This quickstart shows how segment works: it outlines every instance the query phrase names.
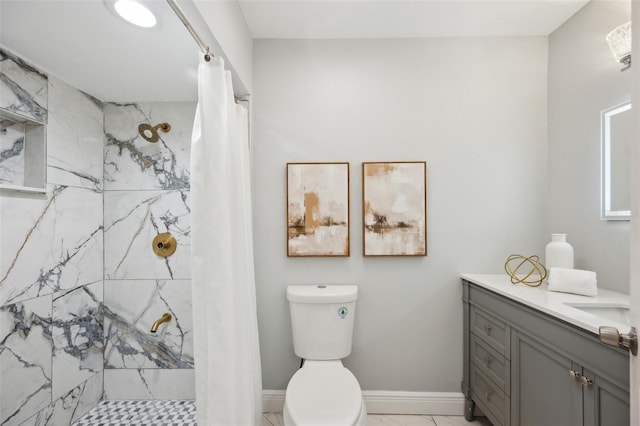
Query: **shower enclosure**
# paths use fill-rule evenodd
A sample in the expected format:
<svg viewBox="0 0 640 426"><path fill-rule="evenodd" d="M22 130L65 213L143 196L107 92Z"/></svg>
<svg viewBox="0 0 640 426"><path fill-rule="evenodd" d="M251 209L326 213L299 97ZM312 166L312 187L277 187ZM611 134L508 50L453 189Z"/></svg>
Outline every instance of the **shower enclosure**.
<svg viewBox="0 0 640 426"><path fill-rule="evenodd" d="M2 190L0 198L0 425L37 424L66 425L78 419L102 399L164 399L187 400L194 398L193 347L190 276L190 212L189 153L196 102L105 103L36 68L20 56L3 49L0 53L1 90L0 107L25 114L42 107L47 111L48 168L46 194L37 194ZM151 247L155 235L169 231L177 240L176 253L168 258L156 255ZM146 142L137 131L139 123L171 123L171 132L161 132L157 143ZM150 332L151 325L167 311L173 319L159 326L156 334Z"/></svg>

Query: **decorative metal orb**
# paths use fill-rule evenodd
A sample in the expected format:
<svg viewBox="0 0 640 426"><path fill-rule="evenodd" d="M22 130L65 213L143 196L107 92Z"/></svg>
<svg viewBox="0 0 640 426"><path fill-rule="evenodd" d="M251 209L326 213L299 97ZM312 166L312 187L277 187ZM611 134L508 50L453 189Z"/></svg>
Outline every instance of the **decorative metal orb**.
<svg viewBox="0 0 640 426"><path fill-rule="evenodd" d="M528 257L516 254L512 254L507 259L504 266L506 273L510 276L512 285L520 283L530 286L540 286L547 276L547 270L543 264L539 262L539 258L536 254Z"/></svg>

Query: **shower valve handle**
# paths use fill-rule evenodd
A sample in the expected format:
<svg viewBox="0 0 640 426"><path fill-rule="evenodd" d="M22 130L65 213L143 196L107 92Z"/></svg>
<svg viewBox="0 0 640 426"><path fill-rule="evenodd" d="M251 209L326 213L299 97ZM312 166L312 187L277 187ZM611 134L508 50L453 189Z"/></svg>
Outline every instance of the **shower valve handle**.
<svg viewBox="0 0 640 426"><path fill-rule="evenodd" d="M162 233L157 235L154 239L152 244L152 248L155 254L162 257L167 257L172 255L176 251L177 245L176 239L169 233Z"/></svg>

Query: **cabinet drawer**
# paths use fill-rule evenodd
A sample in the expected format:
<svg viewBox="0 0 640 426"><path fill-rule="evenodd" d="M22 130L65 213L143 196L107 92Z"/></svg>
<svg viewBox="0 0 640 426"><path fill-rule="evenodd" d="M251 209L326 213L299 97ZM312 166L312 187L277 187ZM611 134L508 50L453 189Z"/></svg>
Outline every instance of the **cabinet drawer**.
<svg viewBox="0 0 640 426"><path fill-rule="evenodd" d="M509 424L510 420L510 400L508 396L494 385L478 368L472 368L471 382L472 392L472 398L482 409L494 426L505 426Z"/></svg>
<svg viewBox="0 0 640 426"><path fill-rule="evenodd" d="M510 362L503 356L491 348L475 335L471 334L471 340L470 349L471 357L476 367L482 371L487 377L493 381L497 388L509 395Z"/></svg>
<svg viewBox="0 0 640 426"><path fill-rule="evenodd" d="M509 347L510 341L510 328L502 321L496 318L487 312L472 305L470 312L471 331L495 350L506 358L510 359Z"/></svg>

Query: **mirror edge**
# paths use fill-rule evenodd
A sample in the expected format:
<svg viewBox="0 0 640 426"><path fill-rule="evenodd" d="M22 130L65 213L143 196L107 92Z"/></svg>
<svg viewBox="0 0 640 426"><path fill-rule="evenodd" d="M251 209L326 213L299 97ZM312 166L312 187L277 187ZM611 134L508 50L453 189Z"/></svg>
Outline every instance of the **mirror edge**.
<svg viewBox="0 0 640 426"><path fill-rule="evenodd" d="M601 136L600 140L601 156L601 191L600 202L601 208L600 216L601 220L629 221L631 216L631 210L611 210L611 181L610 159L611 154L610 149L610 120L613 115L624 112L631 109L631 99L605 109L601 111Z"/></svg>

